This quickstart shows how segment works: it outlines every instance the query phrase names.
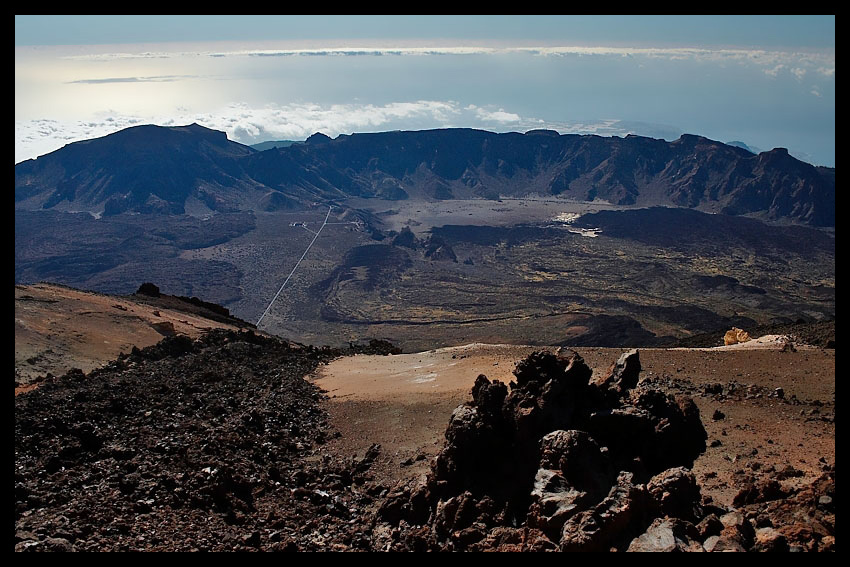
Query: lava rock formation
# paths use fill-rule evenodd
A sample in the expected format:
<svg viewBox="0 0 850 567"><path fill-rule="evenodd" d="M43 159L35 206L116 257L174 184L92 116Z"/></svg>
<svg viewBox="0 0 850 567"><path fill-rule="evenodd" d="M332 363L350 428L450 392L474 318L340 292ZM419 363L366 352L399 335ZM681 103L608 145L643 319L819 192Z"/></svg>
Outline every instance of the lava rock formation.
<svg viewBox="0 0 850 567"><path fill-rule="evenodd" d="M705 448L706 435L696 405L689 397L674 397L639 384L640 362L637 350L626 353L601 377L591 381L592 372L578 353L566 349L556 354L539 350L516 365L516 381L506 385L479 375L472 390L472 401L454 410L446 432L446 442L425 482L409 490L399 490L385 501L379 514L385 521L423 526L407 530L404 544L414 549L465 550L490 549L593 551L625 548L650 528L640 546L661 538L667 546L670 533L679 547L700 546L686 536L704 514L698 486L689 468ZM676 519L665 524L654 520L667 517Z"/></svg>

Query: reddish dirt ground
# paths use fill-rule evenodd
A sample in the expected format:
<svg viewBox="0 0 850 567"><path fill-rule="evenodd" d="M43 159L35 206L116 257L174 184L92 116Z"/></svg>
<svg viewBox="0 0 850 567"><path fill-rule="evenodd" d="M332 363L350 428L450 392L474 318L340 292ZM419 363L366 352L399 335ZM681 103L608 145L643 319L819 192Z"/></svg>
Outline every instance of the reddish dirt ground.
<svg viewBox="0 0 850 567"><path fill-rule="evenodd" d="M128 353L134 346L142 348L155 344L168 334L180 333L195 338L210 328L238 328L190 313L146 304L127 297L110 296L46 283L15 286L15 348L16 394L32 389L31 382L49 372L57 376L77 367L86 373L114 359L122 352Z"/></svg>
<svg viewBox="0 0 850 567"><path fill-rule="evenodd" d="M743 484L766 472L780 471L789 466L796 470L783 480L783 486L796 487L816 480L825 464L835 465L835 350L798 346L794 352L783 352L775 345L771 348L671 349L640 349L641 380L651 380L667 392L691 395L697 404L708 435L708 448L693 467L704 494L720 505L728 506ZM380 443L383 451L371 470L387 485L427 474L431 458L441 449L451 410L470 398L470 389L479 373L509 383L515 363L539 347L470 345L419 353L388 356L357 356L340 359L320 368L312 380L330 396L324 404L331 417L331 426L343 434L328 447L345 455L363 455L370 444ZM594 373L603 372L626 350L606 348L577 348ZM783 390L783 397L777 397L776 388Z"/></svg>

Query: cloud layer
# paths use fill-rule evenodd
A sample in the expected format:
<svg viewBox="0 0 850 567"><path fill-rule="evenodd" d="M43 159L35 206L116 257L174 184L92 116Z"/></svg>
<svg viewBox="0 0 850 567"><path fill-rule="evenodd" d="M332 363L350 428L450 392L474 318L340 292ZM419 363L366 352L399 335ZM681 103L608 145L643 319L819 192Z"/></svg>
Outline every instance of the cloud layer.
<svg viewBox="0 0 850 567"><path fill-rule="evenodd" d="M450 56L527 54L544 57L607 56L675 60L687 60L696 62L733 63L750 64L765 68L764 72L775 77L782 69L797 76L809 70L830 77L834 75L835 63L835 50L801 51L787 51L756 49L671 48L657 47L569 46L540 46L536 47L516 46L497 47L475 46L357 46L337 46L339 47L264 49L202 50L180 51L131 51L67 55L65 59L83 61L111 61L125 59L161 59L195 57L230 58L237 57L305 57L388 56Z"/></svg>
<svg viewBox="0 0 850 567"><path fill-rule="evenodd" d="M834 165L835 50L801 51L737 49L566 46L400 45L402 41L375 45L316 42L310 45L224 43L54 47L46 50L16 47L16 162L47 153L69 142L101 136L135 124L181 125L195 122L226 132L231 139L248 144L271 139L303 139L317 131L333 136L343 133L458 127L480 128L500 132L547 128L563 132L606 135L636 134L674 140L681 132L677 127L646 124L652 122L677 124L690 132L724 140L743 140L765 147L798 145L827 165ZM601 118L580 122L581 117Z"/></svg>
<svg viewBox="0 0 850 567"><path fill-rule="evenodd" d="M69 81L66 84L96 84L119 83L163 82L172 82L184 79L193 78L197 77L193 75L163 75L159 76L142 76L120 77L113 77L93 79L85 79Z"/></svg>

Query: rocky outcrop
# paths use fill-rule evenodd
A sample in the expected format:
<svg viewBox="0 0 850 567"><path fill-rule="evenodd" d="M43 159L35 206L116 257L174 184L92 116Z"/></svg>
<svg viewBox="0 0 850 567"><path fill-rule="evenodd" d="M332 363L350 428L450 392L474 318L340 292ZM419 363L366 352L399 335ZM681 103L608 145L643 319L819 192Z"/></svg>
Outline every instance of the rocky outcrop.
<svg viewBox="0 0 850 567"><path fill-rule="evenodd" d="M160 297L160 291L159 287L154 284L150 282L142 283L136 292L136 294L146 295L152 297Z"/></svg>
<svg viewBox="0 0 850 567"><path fill-rule="evenodd" d="M641 380L639 351L626 352L602 375L594 377L578 353L562 348L555 353L539 351L518 362L510 385L479 375L471 391L471 401L456 408L447 427L445 445L433 461L429 476L413 486L396 487L378 514L376 532L390 531L396 536L380 549L419 550L702 552L739 551L829 551L835 549L834 467L827 467L825 475L803 490L780 485L782 474L742 487L731 508L719 507L703 496L690 466L705 449L706 435L696 406L690 398L669 396L656 389L652 380Z"/></svg>
<svg viewBox="0 0 850 567"><path fill-rule="evenodd" d="M619 396L624 394L637 385L641 369L638 351L635 349L623 354L609 369L607 373L603 376L594 380L594 384L601 389L609 391L615 396Z"/></svg>
<svg viewBox="0 0 850 567"><path fill-rule="evenodd" d="M419 241L411 230L409 226L405 226L396 236L394 236L391 242L393 246L400 246L412 249L417 249L420 245Z"/></svg>
<svg viewBox="0 0 850 567"><path fill-rule="evenodd" d="M425 257L430 259L433 261L449 261L457 263L457 257L451 246L438 236L432 236L428 241L425 248Z"/></svg>
<svg viewBox="0 0 850 567"><path fill-rule="evenodd" d="M727 331L724 337L724 346L732 345L740 343L748 342L751 338L749 334L745 331L734 326L731 330Z"/></svg>
<svg viewBox="0 0 850 567"><path fill-rule="evenodd" d="M672 518L656 518L645 533L632 541L627 550L631 552L701 552L705 550L697 539L699 534L695 532L694 525Z"/></svg>
<svg viewBox="0 0 850 567"><path fill-rule="evenodd" d="M530 537L538 548L584 551L624 550L649 528L655 518L674 517L691 527L675 524L674 544L691 548L695 539L682 534L697 532L693 523L703 516L699 489L688 468L705 448L706 435L696 407L688 397L678 399L639 385L640 360L637 350L624 354L603 378L595 379L579 354L565 348L556 353L538 351L516 364L515 380L508 385L480 374L472 389L472 401L454 410L446 432L446 444L434 461L427 480L400 498L398 521L428 527L416 533L420 547L435 549L480 549L484 545L527 548ZM668 538L660 525L643 540Z"/></svg>
<svg viewBox="0 0 850 567"><path fill-rule="evenodd" d="M574 516L566 523L561 532L560 547L561 551L584 552L599 552L622 546L640 531L640 526L646 523L650 513L649 498L644 486L634 482L634 473L623 471L607 496L595 506Z"/></svg>
<svg viewBox="0 0 850 567"><path fill-rule="evenodd" d="M731 539L747 549L758 551L835 551L835 467L827 465L823 474L812 483L797 489L788 489L771 478L743 486L733 501L734 513L720 518L725 526L720 534L719 543ZM780 472L774 475L775 479L781 479L785 476Z"/></svg>

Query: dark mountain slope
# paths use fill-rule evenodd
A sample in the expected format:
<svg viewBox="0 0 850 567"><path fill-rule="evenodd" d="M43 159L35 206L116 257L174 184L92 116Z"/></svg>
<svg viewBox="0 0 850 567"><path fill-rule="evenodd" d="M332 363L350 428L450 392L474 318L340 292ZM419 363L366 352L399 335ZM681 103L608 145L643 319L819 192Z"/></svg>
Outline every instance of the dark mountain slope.
<svg viewBox="0 0 850 567"><path fill-rule="evenodd" d="M35 197L39 208L48 209L67 201L82 209L105 207L105 214L116 214L125 211L183 213L186 199L191 196L198 198L215 210L224 208L226 189L245 185L245 177L239 159L254 152L251 148L228 140L224 133L193 124L185 127L166 128L148 125L129 128L101 138L74 143L42 157L16 165L15 195L16 203Z"/></svg>
<svg viewBox="0 0 850 567"><path fill-rule="evenodd" d="M782 147L756 155L743 149L689 134L673 142L635 136L623 138L558 134L549 130L499 134L469 128L345 135L333 139L318 133L303 143L260 152L226 140L225 134L194 125L180 128L136 127L100 139L76 143L43 157L16 165L16 207L30 209L59 207L96 211L102 205L107 215L124 211L180 213L192 196L214 210L291 208L312 201L344 198L348 196L389 199L423 198L431 199L520 197L531 194L586 200L601 199L624 206L666 205L822 226L834 226L835 181L833 168L817 168L793 158Z"/></svg>

